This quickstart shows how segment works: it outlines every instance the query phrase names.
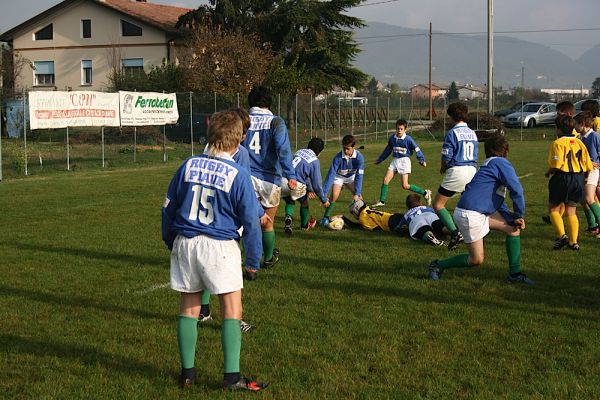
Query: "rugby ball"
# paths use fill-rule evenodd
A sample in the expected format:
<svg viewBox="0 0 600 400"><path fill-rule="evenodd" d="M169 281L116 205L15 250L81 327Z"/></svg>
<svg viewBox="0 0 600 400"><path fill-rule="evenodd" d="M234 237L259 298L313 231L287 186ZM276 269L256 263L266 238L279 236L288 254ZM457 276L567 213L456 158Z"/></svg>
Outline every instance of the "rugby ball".
<svg viewBox="0 0 600 400"><path fill-rule="evenodd" d="M344 221L342 217L336 216L334 217L332 217L328 225L329 228L333 230L337 230L338 231L343 229L344 227Z"/></svg>

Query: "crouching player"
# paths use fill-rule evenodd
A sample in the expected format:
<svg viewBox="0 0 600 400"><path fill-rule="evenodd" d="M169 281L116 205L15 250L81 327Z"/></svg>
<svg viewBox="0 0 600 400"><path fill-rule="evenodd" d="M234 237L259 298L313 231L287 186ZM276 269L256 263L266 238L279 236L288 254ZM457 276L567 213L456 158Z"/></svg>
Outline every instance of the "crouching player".
<svg viewBox="0 0 600 400"><path fill-rule="evenodd" d="M489 233L490 229L506 233L505 243L509 267L509 274L506 279L508 283L518 283L533 284L534 282L521 272L520 231L525 228L525 222L523 218L525 207L523 189L510 162L505 158L509 151L509 145L505 138L499 135L494 135L485 141L485 153L487 158L466 188L454 212L454 219L458 228L462 234L468 249L468 254L463 254L441 260L433 260L429 266L429 278L438 281L445 270L451 268L480 266L484 260L484 237ZM505 203L506 189L510 194L514 210L510 211Z"/></svg>
<svg viewBox="0 0 600 400"><path fill-rule="evenodd" d="M285 224L284 229L286 234L291 235L293 232L293 218L295 211L295 201L298 200L301 204L300 212L301 222L301 228L306 229L312 229L316 224L316 220L309 216L309 199L319 198L324 207L328 207L330 204L323 189L320 168L320 163L318 157L324 147L324 140L315 137L310 140L306 149L300 149L295 154L292 163L294 167L298 182L296 189L292 190L288 188L285 178L282 179L282 196L285 202Z"/></svg>
<svg viewBox="0 0 600 400"><path fill-rule="evenodd" d="M236 113L229 111L215 114L211 120L208 133L208 153L189 158L178 170L170 183L162 211L162 238L171 251L171 288L180 292L180 313L177 323L177 338L181 363L180 386L187 387L193 385L196 379L195 356L201 295L205 289L219 296L222 317L221 340L224 357L224 387L231 390L261 390L268 385L250 380L240 375L240 361L241 339L240 322L242 314L241 290L243 286L238 230L242 225L245 242L246 265L251 268L258 268L261 254L261 232L257 216L255 196L249 173L234 162L232 156L237 149L241 137L242 123Z"/></svg>
<svg viewBox="0 0 600 400"><path fill-rule="evenodd" d="M364 157L359 151L355 149L356 141L354 135L345 135L342 139L342 151L336 154L333 159L325 180L324 189L326 195L331 188L330 204L327 208L320 223L323 226L328 225L335 204L344 186L348 188L353 195L353 202L362 199L362 186L364 171Z"/></svg>
<svg viewBox="0 0 600 400"><path fill-rule="evenodd" d="M421 205L421 197L417 194L409 194L406 200L407 211L400 222L401 225L408 226L408 231L411 238L415 240L420 240L435 246L444 246L446 243L438 238L445 234L449 234L449 232L432 208Z"/></svg>

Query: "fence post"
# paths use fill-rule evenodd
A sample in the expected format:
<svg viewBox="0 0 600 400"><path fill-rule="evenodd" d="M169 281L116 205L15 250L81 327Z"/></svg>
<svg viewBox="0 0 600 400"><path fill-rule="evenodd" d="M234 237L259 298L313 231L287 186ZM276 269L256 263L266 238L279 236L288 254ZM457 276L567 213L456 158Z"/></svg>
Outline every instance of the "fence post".
<svg viewBox="0 0 600 400"><path fill-rule="evenodd" d="M189 93L189 100L190 106L189 104L190 114L190 137L191 149L191 153L192 157L194 155L193 142L193 107L192 105L193 95L191 91Z"/></svg>
<svg viewBox="0 0 600 400"><path fill-rule="evenodd" d="M104 132L104 126L102 126L101 129L101 139L102 157L102 168L105 168L105 151Z"/></svg>
<svg viewBox="0 0 600 400"><path fill-rule="evenodd" d="M134 129L134 163L137 162L137 126L135 126Z"/></svg>
<svg viewBox="0 0 600 400"><path fill-rule="evenodd" d="M324 103L324 124L325 128L324 135L324 140L326 143L327 139L327 129L328 131L327 122L327 107L328 99L326 95Z"/></svg>
<svg viewBox="0 0 600 400"><path fill-rule="evenodd" d="M69 139L69 128L67 125L66 130L66 140L67 158L67 171L70 171L70 158Z"/></svg>
<svg viewBox="0 0 600 400"><path fill-rule="evenodd" d="M240 108L240 94L238 91L237 96L237 108Z"/></svg>
<svg viewBox="0 0 600 400"><path fill-rule="evenodd" d="M25 167L24 171L26 177L28 174L28 167L27 146L27 126L26 122L27 118L27 114L26 110L27 102L25 91L23 91L23 121L24 143L24 149L25 163Z"/></svg>
<svg viewBox="0 0 600 400"><path fill-rule="evenodd" d="M364 106L364 113L363 117L364 123L364 129L363 131L364 135L364 139L366 142L367 138L367 101L365 101Z"/></svg>
<svg viewBox="0 0 600 400"><path fill-rule="evenodd" d="M214 113L218 112L217 111L217 95L215 91L214 93Z"/></svg>
<svg viewBox="0 0 600 400"><path fill-rule="evenodd" d="M309 118L310 124L310 138L314 137L313 136L313 96L311 92L310 97L310 120Z"/></svg>
<svg viewBox="0 0 600 400"><path fill-rule="evenodd" d="M378 100L379 100L378 96L376 96L376 100L375 117L375 138L377 141L378 137Z"/></svg>
<svg viewBox="0 0 600 400"><path fill-rule="evenodd" d="M351 102L351 133L353 136L354 132L354 100L352 97Z"/></svg>
<svg viewBox="0 0 600 400"><path fill-rule="evenodd" d="M338 98L338 141L342 140L341 139L341 100L339 96Z"/></svg>
<svg viewBox="0 0 600 400"><path fill-rule="evenodd" d="M387 101L387 108L386 125L386 136L389 131L389 127L390 109L390 97L388 94Z"/></svg>
<svg viewBox="0 0 600 400"><path fill-rule="evenodd" d="M297 151L298 147L298 95L296 92L295 99L295 148Z"/></svg>
<svg viewBox="0 0 600 400"><path fill-rule="evenodd" d="M3 178L2 173L2 121L3 123L2 116L2 102L0 102L0 182L1 182ZM0 55L1 57L1 53Z"/></svg>

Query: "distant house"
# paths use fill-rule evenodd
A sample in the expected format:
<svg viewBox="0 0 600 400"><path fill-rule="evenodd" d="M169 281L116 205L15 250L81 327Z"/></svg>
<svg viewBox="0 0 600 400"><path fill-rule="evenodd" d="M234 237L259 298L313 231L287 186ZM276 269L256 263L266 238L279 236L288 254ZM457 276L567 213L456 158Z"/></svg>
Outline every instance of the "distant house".
<svg viewBox="0 0 600 400"><path fill-rule="evenodd" d="M459 93L459 99L464 100L470 100L480 98L485 98L487 95L487 86L483 85L479 86L468 84L466 85L457 85L457 89Z"/></svg>
<svg viewBox="0 0 600 400"><path fill-rule="evenodd" d="M547 89L542 88L541 91L542 93L546 93L553 97L558 96L586 97L590 97L590 89L582 88L570 89L559 89L545 88Z"/></svg>
<svg viewBox="0 0 600 400"><path fill-rule="evenodd" d="M108 86L110 73L115 69L131 73L146 71L166 61L176 60L176 46L183 36L183 32L174 28L180 15L187 13L191 9L148 3L144 0L65 0L0 35L0 41L6 42L11 49L31 62L16 78L15 88L32 88L38 90L102 90Z"/></svg>
<svg viewBox="0 0 600 400"><path fill-rule="evenodd" d="M429 98L429 84L417 84L410 88L410 93L413 98L420 99L424 99ZM436 85L438 84L432 84L431 90L431 94L432 98L434 98L445 95L448 89L446 86Z"/></svg>

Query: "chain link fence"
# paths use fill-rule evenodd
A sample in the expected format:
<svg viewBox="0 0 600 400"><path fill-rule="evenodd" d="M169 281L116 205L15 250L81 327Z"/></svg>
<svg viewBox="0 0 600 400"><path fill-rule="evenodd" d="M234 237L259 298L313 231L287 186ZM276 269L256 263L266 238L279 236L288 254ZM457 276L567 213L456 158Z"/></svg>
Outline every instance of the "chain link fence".
<svg viewBox="0 0 600 400"><path fill-rule="evenodd" d="M214 112L237 107L248 109L246 93L225 94L184 92L177 94L179 119L176 124L161 126L135 127L102 127L29 130L27 96L26 92L19 98L5 100L0 106L4 121L0 135L0 178L44 174L56 171L69 171L86 169L123 167L131 164L158 163L174 159L182 160L205 148L208 119ZM411 97L408 93L371 96L313 96L309 94L299 94L294 96L274 95L271 110L285 119L288 129L292 150L304 147L311 137L320 137L328 143L338 143L345 134L354 134L361 142L384 140L395 130L395 121L401 117L407 120L412 133L419 132L426 139L441 140L446 122L437 125L442 126L434 133L430 128L433 120L437 119L445 120L446 100L442 97L433 100L433 118L429 114L429 99ZM479 115L486 106L483 100L476 99L469 102L469 107Z"/></svg>

